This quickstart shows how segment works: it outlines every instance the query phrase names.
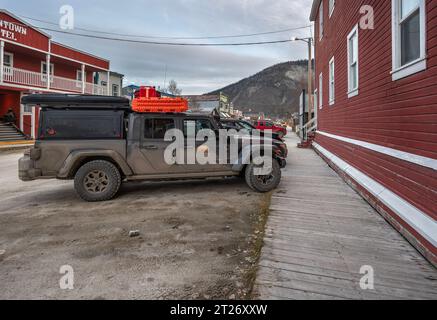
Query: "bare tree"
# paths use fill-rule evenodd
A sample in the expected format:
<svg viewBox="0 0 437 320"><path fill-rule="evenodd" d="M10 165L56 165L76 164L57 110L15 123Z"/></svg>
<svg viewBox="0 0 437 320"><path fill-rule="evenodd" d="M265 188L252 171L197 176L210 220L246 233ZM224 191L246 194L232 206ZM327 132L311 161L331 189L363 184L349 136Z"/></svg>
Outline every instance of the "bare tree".
<svg viewBox="0 0 437 320"><path fill-rule="evenodd" d="M172 94L173 95L177 96L181 95L182 91L182 90L178 88L177 83L175 80L171 80L167 89L168 93Z"/></svg>

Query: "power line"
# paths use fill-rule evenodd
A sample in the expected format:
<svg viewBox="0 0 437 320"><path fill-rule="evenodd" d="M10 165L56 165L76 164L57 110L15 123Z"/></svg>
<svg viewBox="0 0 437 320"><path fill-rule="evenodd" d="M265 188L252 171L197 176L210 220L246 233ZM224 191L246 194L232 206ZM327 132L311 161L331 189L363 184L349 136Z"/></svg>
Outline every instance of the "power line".
<svg viewBox="0 0 437 320"><path fill-rule="evenodd" d="M101 34L111 35L124 37L139 38L159 39L178 40L197 40L218 39L233 38L252 37L256 36L276 34L295 31L304 29L311 28L312 25L308 25L304 26L296 27L286 29L257 33L248 34L232 35L211 36L199 37L171 37L167 36L147 35L138 35L118 33L109 32L76 27L74 28L77 30L94 33ZM23 18L55 26L59 26L59 24L53 22L30 17L26 16L20 16Z"/></svg>
<svg viewBox="0 0 437 320"><path fill-rule="evenodd" d="M256 45L275 44L291 42L293 41L290 39L271 41L250 42L234 43L182 43L168 42L148 41L127 39L93 35L70 32L52 29L50 28L38 27L39 29L52 32L70 35L89 38L106 40L122 42L142 44L155 45L181 46L200 46L204 47L211 46L251 46Z"/></svg>

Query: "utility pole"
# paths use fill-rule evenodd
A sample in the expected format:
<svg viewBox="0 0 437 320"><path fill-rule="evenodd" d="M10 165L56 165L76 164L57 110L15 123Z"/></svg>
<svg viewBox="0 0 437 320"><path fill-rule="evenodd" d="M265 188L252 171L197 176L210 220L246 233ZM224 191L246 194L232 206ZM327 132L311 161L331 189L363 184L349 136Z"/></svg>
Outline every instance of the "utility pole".
<svg viewBox="0 0 437 320"><path fill-rule="evenodd" d="M308 54L309 58L308 65L308 107L308 114L309 112L308 118L308 122L312 122L312 114L314 107L313 83L312 59L312 38L308 39Z"/></svg>

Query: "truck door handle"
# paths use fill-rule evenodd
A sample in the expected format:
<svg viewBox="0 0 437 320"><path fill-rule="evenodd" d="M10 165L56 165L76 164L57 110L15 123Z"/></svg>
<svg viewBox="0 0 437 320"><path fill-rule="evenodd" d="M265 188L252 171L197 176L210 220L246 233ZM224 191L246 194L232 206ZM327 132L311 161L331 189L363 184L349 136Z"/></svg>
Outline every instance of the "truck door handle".
<svg viewBox="0 0 437 320"><path fill-rule="evenodd" d="M148 150L156 150L159 148L156 146L150 145L152 146L144 146L143 149Z"/></svg>

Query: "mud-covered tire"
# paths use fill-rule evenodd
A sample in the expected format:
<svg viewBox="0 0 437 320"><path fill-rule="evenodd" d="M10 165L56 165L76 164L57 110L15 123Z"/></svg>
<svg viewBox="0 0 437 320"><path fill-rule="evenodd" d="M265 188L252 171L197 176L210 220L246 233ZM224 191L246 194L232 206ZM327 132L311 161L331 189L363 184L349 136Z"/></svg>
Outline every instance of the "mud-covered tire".
<svg viewBox="0 0 437 320"><path fill-rule="evenodd" d="M116 195L120 188L121 184L121 175L117 167L108 161L100 160L92 161L85 164L78 170L75 176L74 183L75 189L80 198L86 201L91 202L107 201L112 199Z"/></svg>
<svg viewBox="0 0 437 320"><path fill-rule="evenodd" d="M271 191L277 188L282 178L282 174L280 166L277 160L273 158L272 164L273 168L272 171L271 176L265 178L254 175L254 170L257 166L252 163L247 166L245 172L245 179L248 186L255 191L262 193L266 193Z"/></svg>

